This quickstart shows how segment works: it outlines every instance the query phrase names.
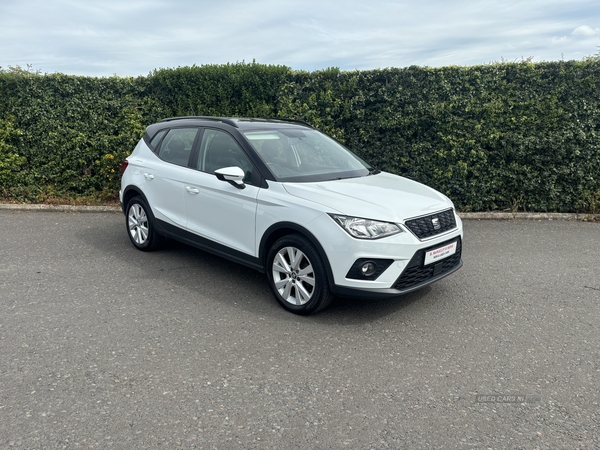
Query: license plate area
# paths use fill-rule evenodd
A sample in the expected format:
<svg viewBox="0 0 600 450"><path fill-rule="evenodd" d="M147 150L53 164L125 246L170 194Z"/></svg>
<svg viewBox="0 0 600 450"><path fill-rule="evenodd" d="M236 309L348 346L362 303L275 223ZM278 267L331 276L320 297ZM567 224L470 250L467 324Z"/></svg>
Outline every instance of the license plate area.
<svg viewBox="0 0 600 450"><path fill-rule="evenodd" d="M425 252L424 266L434 263L438 262L456 253L457 247L457 241L455 241L450 243L434 249Z"/></svg>

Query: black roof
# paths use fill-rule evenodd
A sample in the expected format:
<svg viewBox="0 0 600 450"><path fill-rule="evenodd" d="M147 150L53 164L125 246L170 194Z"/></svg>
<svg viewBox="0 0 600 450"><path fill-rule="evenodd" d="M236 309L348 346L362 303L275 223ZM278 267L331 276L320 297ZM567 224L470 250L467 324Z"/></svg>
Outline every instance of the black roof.
<svg viewBox="0 0 600 450"><path fill-rule="evenodd" d="M207 116L181 116L179 117L166 118L157 123L151 125L146 128L146 137L151 140L160 130L171 127L204 126L214 126L226 128L229 126L241 131L252 129L258 130L297 127L314 129L311 125L306 122L292 119L282 118L231 118Z"/></svg>

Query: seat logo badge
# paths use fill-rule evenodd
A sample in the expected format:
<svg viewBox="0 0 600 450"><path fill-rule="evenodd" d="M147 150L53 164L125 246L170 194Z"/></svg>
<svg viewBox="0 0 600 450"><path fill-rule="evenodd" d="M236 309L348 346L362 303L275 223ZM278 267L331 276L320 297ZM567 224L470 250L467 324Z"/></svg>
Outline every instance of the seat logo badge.
<svg viewBox="0 0 600 450"><path fill-rule="evenodd" d="M432 224L435 230L437 230L441 229L441 226L439 222L439 218L435 218L433 219L432 220Z"/></svg>

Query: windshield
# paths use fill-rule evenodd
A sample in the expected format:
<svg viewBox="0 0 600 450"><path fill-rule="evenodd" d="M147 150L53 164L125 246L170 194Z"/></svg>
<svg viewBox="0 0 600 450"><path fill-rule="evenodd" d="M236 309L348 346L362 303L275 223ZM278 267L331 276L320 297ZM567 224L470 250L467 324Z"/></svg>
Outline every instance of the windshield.
<svg viewBox="0 0 600 450"><path fill-rule="evenodd" d="M262 159L268 166L278 181L322 181L365 176L370 173L371 167L357 156L334 140L316 130L302 130L295 128L286 129L251 131L244 132L246 137Z"/></svg>

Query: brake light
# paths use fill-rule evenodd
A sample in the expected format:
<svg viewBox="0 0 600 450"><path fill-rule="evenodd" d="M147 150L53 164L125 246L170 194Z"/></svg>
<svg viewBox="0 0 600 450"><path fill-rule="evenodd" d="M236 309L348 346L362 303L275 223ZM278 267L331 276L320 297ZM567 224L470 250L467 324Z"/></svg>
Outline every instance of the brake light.
<svg viewBox="0 0 600 450"><path fill-rule="evenodd" d="M124 160L121 167L121 174L123 174L128 166L128 161L126 160Z"/></svg>

